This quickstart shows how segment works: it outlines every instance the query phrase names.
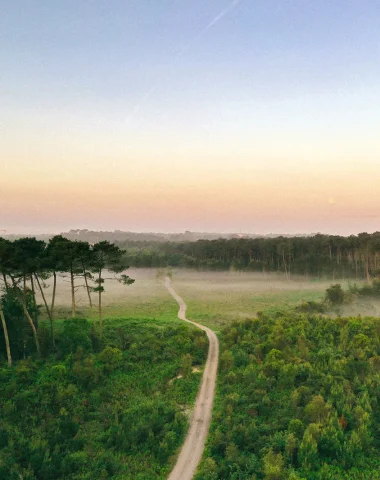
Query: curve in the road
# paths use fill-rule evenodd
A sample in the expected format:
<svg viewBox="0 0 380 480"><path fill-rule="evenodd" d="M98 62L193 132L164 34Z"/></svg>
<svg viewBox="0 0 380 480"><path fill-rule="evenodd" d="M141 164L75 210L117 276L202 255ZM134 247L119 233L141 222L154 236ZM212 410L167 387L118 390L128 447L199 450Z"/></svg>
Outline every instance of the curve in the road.
<svg viewBox="0 0 380 480"><path fill-rule="evenodd" d="M191 480L194 475L202 456L211 420L217 374L219 354L219 343L216 334L210 329L196 322L191 321L186 318L186 305L182 298L175 291L171 285L170 279L166 277L165 285L169 292L175 299L179 305L178 317L183 320L196 326L201 329L207 334L209 341L209 346L208 355L201 383L190 422L190 427L176 463L171 473L167 480Z"/></svg>

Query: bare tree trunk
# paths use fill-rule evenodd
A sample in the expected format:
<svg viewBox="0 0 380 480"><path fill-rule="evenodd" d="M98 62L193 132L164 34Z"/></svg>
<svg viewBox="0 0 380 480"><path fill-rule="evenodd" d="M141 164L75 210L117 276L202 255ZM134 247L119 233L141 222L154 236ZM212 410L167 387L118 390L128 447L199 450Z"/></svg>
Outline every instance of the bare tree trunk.
<svg viewBox="0 0 380 480"><path fill-rule="evenodd" d="M87 294L88 294L89 304L91 309L91 311L93 307L92 302L90 291L90 287L89 287L87 279L86 272L84 272L85 286L86 286Z"/></svg>
<svg viewBox="0 0 380 480"><path fill-rule="evenodd" d="M74 276L72 268L71 268L70 272L71 284L71 288L72 306L72 318L74 318L76 314L75 294Z"/></svg>
<svg viewBox="0 0 380 480"><path fill-rule="evenodd" d="M357 253L356 251L354 255L355 267L355 278L358 279L358 264Z"/></svg>
<svg viewBox="0 0 380 480"><path fill-rule="evenodd" d="M53 323L53 319L47 303L46 298L44 294L43 289L40 282L37 274L34 274L42 297L44 302L47 313L50 321L51 327L51 332L52 342L53 346L55 346L54 327Z"/></svg>
<svg viewBox="0 0 380 480"><path fill-rule="evenodd" d="M53 273L53 285L52 300L50 310L52 320L54 317L54 310L55 302L56 290L57 276L55 270Z"/></svg>
<svg viewBox="0 0 380 480"><path fill-rule="evenodd" d="M283 264L286 276L288 279L288 273L287 266L285 258L285 250L283 250Z"/></svg>
<svg viewBox="0 0 380 480"><path fill-rule="evenodd" d="M374 259L374 268L376 272L377 270L377 260L378 252L375 252Z"/></svg>
<svg viewBox="0 0 380 480"><path fill-rule="evenodd" d="M98 278L99 282L98 285L99 289L98 294L98 299L99 319L99 324L100 334L100 338L102 338L103 331L102 312L102 285L101 281L102 279L101 277L102 271L100 268L99 272L99 276Z"/></svg>
<svg viewBox="0 0 380 480"><path fill-rule="evenodd" d="M26 302L26 300L25 289L21 298L18 296L20 302L23 308L23 310L24 314L28 321L32 330L35 343L38 355L40 356L41 354L40 346L39 341L37 330L32 318L29 313L27 309ZM17 286L15 281L13 277L11 277L13 285L17 290ZM24 276L24 280L25 282L25 278ZM16 289L16 293L17 295L17 291Z"/></svg>
<svg viewBox="0 0 380 480"><path fill-rule="evenodd" d="M38 334L35 326L33 320L30 315L25 304L25 302L22 302L23 308L24 313L32 329L33 334L35 342L38 355L40 356L41 354L40 346L39 341Z"/></svg>
<svg viewBox="0 0 380 480"><path fill-rule="evenodd" d="M5 286L6 291L8 291L9 286L7 281L6 276L4 272L2 272L2 275Z"/></svg>
<svg viewBox="0 0 380 480"><path fill-rule="evenodd" d="M3 329L4 333L5 342L7 355L8 365L10 369L12 366L12 359L11 354L10 345L7 327L4 315L1 304L0 302L0 315Z"/></svg>
<svg viewBox="0 0 380 480"><path fill-rule="evenodd" d="M39 280L39 278L37 274L34 274L34 276L37 282L38 287L42 297L46 309L50 322L51 320L51 315L50 310L47 303L46 298L44 294L43 289Z"/></svg>
<svg viewBox="0 0 380 480"><path fill-rule="evenodd" d="M34 284L33 275L31 275L30 278L31 284L31 288L33 296L33 297L36 303L35 291L35 287Z"/></svg>
<svg viewBox="0 0 380 480"><path fill-rule="evenodd" d="M365 260L365 264L366 272L367 282L370 283L371 279L369 271L369 256L367 255Z"/></svg>

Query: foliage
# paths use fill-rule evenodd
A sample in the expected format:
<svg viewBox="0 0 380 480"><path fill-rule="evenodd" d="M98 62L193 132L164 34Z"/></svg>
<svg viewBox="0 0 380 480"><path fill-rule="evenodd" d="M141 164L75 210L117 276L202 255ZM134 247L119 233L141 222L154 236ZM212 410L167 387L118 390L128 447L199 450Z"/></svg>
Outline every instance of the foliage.
<svg viewBox="0 0 380 480"><path fill-rule="evenodd" d="M34 342L38 355L41 355L38 315L38 308L36 304L36 289L40 292L47 315L50 321L50 339L53 349L55 348L54 313L56 290L57 272L67 273L70 278L72 313L72 318L76 317L76 292L78 287L75 283L76 278L81 277L84 281L91 309L92 309L91 291L96 291L98 295L98 306L100 329L100 336L102 336L102 314L101 295L104 290L102 272L106 269L114 274L114 278L124 285L133 285L134 280L122 272L128 268L123 258L125 252L116 245L103 241L91 246L88 242L78 241L73 241L59 235L50 239L48 244L41 240L31 237L20 238L12 242L0 237L0 279L4 293L2 301L3 306L2 325L3 341L0 346L0 352L5 349L5 344L11 345L7 352L8 360L11 364L12 351L18 359L20 355L20 344L23 344L23 356L29 353L26 346L28 336L25 319L27 319L33 335ZM44 282L53 274L53 292L50 306L44 292ZM91 270L98 273L95 281L91 274ZM97 287L91 287L88 282L93 280ZM8 339L8 330L12 338ZM116 274L121 274L118 278Z"/></svg>
<svg viewBox="0 0 380 480"><path fill-rule="evenodd" d="M139 267L149 267L162 268L168 266L220 270L281 271L289 277L293 274L307 274L319 277L371 279L378 276L380 272L377 259L380 252L380 231L372 234L364 233L347 237L317 234L313 236L299 237L287 237L281 236L273 238L266 237L201 240L194 242L120 241L119 245L126 250L126 258L129 265Z"/></svg>
<svg viewBox="0 0 380 480"><path fill-rule="evenodd" d="M380 279L376 278L371 281L371 282L364 285L360 287L356 284L351 284L349 285L348 294L355 295L361 297L380 297Z"/></svg>
<svg viewBox="0 0 380 480"><path fill-rule="evenodd" d="M305 301L296 307L297 312L298 311L304 313L324 313L326 310L325 304L321 302L311 301Z"/></svg>
<svg viewBox="0 0 380 480"><path fill-rule="evenodd" d="M335 306L342 305L344 301L345 297L345 293L340 284L334 284L336 285L331 285L326 291L326 302L327 302L333 306Z"/></svg>
<svg viewBox="0 0 380 480"><path fill-rule="evenodd" d="M20 359L35 353L35 347L33 340L32 333L27 322L21 305L19 299L19 291L18 287L9 287L8 289L0 299L2 306L5 318L8 319L7 325L10 343L10 347L13 355L14 360ZM35 299L30 289L25 292L25 299L27 307L35 324L38 325L39 309L35 302ZM4 332L0 330L0 353L5 356Z"/></svg>
<svg viewBox="0 0 380 480"><path fill-rule="evenodd" d="M186 325L174 323L168 326L130 319L107 324L104 334L105 345L98 353L96 343L92 341L90 325L86 320L65 320L62 332L57 335L57 356L36 361L31 358L19 361L14 369L0 368L0 395L2 407L0 411L0 478L15 480L21 478L32 480L115 478L132 479L166 479L172 456L183 440L188 421L186 411L195 398L201 373L192 373L191 367L184 378L177 378L184 364L188 366L190 357L196 365L204 362L208 342L203 332ZM121 346L120 337L124 338Z"/></svg>
<svg viewBox="0 0 380 480"><path fill-rule="evenodd" d="M237 479L306 479L310 480L341 479L363 480L380 478L380 435L379 397L380 399L380 318L330 318L312 315L288 313L275 316L262 315L257 319L233 324L223 330L221 337L221 356L217 399L205 459L196 478L202 480L210 478Z"/></svg>

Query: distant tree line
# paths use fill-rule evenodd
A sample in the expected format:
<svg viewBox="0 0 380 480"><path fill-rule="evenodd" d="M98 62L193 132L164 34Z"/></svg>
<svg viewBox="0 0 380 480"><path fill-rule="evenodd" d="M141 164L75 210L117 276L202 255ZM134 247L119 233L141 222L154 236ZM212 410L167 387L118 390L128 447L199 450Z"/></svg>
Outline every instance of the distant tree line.
<svg viewBox="0 0 380 480"><path fill-rule="evenodd" d="M99 333L102 338L102 293L104 292L105 272L111 272L118 281L128 286L135 281L128 276L120 274L128 267L125 260L125 252L117 246L106 241L102 241L92 245L87 242L69 240L61 236L55 236L46 243L35 238L21 238L12 242L0 237L0 281L4 292L0 300L0 315L8 363L11 367L12 361L12 349L16 350L19 356L31 350L31 336L33 345L39 356L41 352L38 317L39 309L36 298L36 291L40 294L46 314L50 322L50 337L53 348L55 344L54 322L55 318L55 303L57 291L57 274L69 276L71 296L71 316L76 317L76 292L79 287L84 287L87 293L90 309L94 308L91 293L96 293L98 299ZM52 278L52 296L48 299L44 291L46 286L45 281Z"/></svg>
<svg viewBox="0 0 380 480"><path fill-rule="evenodd" d="M283 272L290 278L292 274L306 274L320 277L370 279L380 274L380 231L372 234L364 233L347 237L317 234L309 237L243 238L237 239L199 240L195 242L165 242L161 243L125 241L118 244L126 250L126 260L131 266L144 267L162 267L166 266L214 269L227 269L276 272Z"/></svg>

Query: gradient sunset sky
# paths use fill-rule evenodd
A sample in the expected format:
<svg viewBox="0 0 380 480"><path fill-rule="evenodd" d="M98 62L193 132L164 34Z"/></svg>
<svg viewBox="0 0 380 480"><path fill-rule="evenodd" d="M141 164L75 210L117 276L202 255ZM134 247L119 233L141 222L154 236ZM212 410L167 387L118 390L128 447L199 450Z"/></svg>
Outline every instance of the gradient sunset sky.
<svg viewBox="0 0 380 480"><path fill-rule="evenodd" d="M376 0L118 0L23 0L0 2L0 161L0 230L23 233L59 232L71 228L176 232L185 230L266 233L328 232L344 234L380 230L380 2Z"/></svg>

